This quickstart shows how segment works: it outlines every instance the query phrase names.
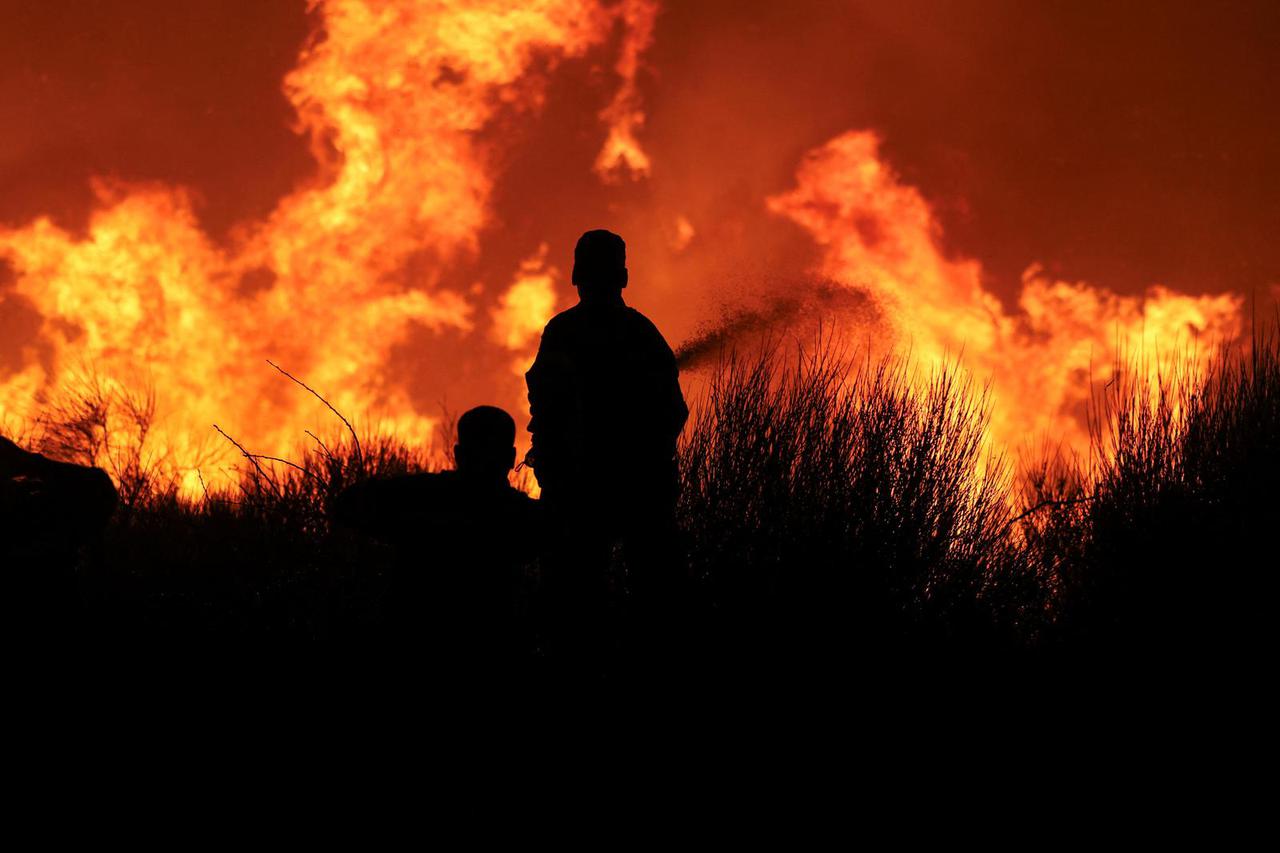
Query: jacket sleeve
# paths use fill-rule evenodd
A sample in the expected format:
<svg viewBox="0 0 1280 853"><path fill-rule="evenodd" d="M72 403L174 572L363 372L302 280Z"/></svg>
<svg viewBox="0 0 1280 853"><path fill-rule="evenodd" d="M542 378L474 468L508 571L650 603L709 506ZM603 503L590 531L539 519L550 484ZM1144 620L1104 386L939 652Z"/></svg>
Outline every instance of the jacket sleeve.
<svg viewBox="0 0 1280 853"><path fill-rule="evenodd" d="M531 437L531 449L526 459L542 489L564 480L570 472L573 458L574 428L578 404L577 379L573 363L566 349L561 345L553 328L549 326L543 335L535 361L525 376L531 417L528 426Z"/></svg>
<svg viewBox="0 0 1280 853"><path fill-rule="evenodd" d="M679 370L674 354L664 340L664 345L666 349L667 377L665 382L666 388L666 403L665 408L667 413L669 434L673 445L677 442L689 416L689 410L685 401L679 381Z"/></svg>
<svg viewBox="0 0 1280 853"><path fill-rule="evenodd" d="M679 381L679 369L673 352L655 326L651 346L653 373L651 379L653 416L652 427L654 436L660 436L663 441L662 451L664 455L669 452L674 453L675 447L689 414Z"/></svg>

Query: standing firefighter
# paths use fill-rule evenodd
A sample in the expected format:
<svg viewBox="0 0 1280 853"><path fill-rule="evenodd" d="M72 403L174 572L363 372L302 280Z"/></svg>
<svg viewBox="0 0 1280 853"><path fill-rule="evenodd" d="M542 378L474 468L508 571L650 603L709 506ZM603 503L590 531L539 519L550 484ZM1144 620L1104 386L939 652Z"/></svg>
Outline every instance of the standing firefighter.
<svg viewBox="0 0 1280 853"><path fill-rule="evenodd" d="M549 593L557 616L572 620L603 605L606 573L614 546L621 546L633 590L643 606L672 600L681 574L674 552L674 514L678 485L675 455L677 439L688 416L673 352L653 323L623 301L622 291L628 284L624 240L607 230L585 232L576 245L572 277L580 303L554 317L545 328L534 364L526 374L530 406L532 447L528 457L542 491L543 502L558 517L567 534L557 557L548 568ZM591 642L580 633L574 642Z"/></svg>

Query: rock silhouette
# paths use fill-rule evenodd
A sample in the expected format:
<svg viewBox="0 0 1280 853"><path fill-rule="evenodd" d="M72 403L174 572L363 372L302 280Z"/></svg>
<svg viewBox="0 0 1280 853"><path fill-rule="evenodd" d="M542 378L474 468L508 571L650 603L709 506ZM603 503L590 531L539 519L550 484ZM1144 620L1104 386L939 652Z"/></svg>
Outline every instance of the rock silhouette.
<svg viewBox="0 0 1280 853"><path fill-rule="evenodd" d="M56 644L69 643L69 634L80 614L80 593L77 576L83 550L98 540L118 505L118 494L109 476L101 469L52 460L40 454L27 451L8 439L0 436L0 559L8 591L5 597L6 627L28 642L37 643L46 653Z"/></svg>

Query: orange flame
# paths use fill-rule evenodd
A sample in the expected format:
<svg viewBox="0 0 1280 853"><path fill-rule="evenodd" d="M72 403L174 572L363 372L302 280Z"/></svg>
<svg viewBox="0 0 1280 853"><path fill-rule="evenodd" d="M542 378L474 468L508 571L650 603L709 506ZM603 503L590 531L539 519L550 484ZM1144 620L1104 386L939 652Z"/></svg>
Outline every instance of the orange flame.
<svg viewBox="0 0 1280 853"><path fill-rule="evenodd" d="M470 332L480 327L517 374L523 372L564 279L544 247L526 259L497 301L447 288L443 275L477 254L483 229L495 227L492 200L502 143L480 134L501 114L534 115L544 106L547 80L558 64L616 44L616 89L600 114L606 137L591 167L602 182L646 178L654 165L639 139L645 120L638 82L659 10L655 0L436 0L432 1L312 0L323 25L283 84L321 168L315 180L282 199L265 220L243 224L225 244L202 232L186 192L166 186L95 183L98 205L83 236L69 233L45 218L0 233L0 259L14 271L13 292L44 318L39 341L22 354L22 368L0 379L0 423L30 417L76 369L90 369L116 389L149 385L158 405L151 450L195 494L196 468L209 460L210 424L219 423L254 451L287 454L302 427L327 415L264 365L268 358L290 369L351 415L379 414L383 426L411 443L425 440L437 419L417 409L404 383L387 376L387 357L417 330ZM765 200L769 209L803 227L823 250L819 274L871 295L879 309L883 347L909 347L924 364L959 353L976 376L993 381L995 442L1011 449L1042 435L1083 446L1082 410L1091 377L1103 381L1122 346L1171 349L1181 342L1232 338L1240 332L1242 300L1235 295L1187 296L1153 285L1143 297L1122 296L1085 283L1056 281L1037 266L1027 268L1016 304L1006 305L985 288L979 262L946 255L934 211L881 160L876 133L847 132L810 152L799 166L794 189ZM664 243L674 254L699 245L694 224L679 208L660 211ZM235 454L217 444L222 461Z"/></svg>
<svg viewBox="0 0 1280 853"><path fill-rule="evenodd" d="M656 4L645 0L624 0L619 10L627 29L616 70L622 82L613 100L599 116L611 129L595 164L596 171L607 180L615 180L621 173L637 178L648 176L651 162L636 137L636 133L644 122L644 114L640 107L636 81L641 55L651 45L657 10Z"/></svg>
<svg viewBox="0 0 1280 853"><path fill-rule="evenodd" d="M282 385L264 362L269 357L305 377L340 409L355 414L382 413L381 424L410 441L423 441L437 419L416 410L402 385L383 375L387 354L417 326L466 331L476 322L476 306L461 294L439 288L440 268L477 250L477 233L489 223L491 153L475 134L502 108L537 110L547 69L605 41L617 20L627 29L618 66L622 88L603 116L611 128L600 160L602 171L622 165L642 174L648 161L633 135L641 117L633 84L639 55L651 37L655 6L631 1L609 10L587 0L380 3L355 0L312 1L322 11L324 36L309 45L283 84L323 169L315 184L288 195L264 221L242 226L229 246L217 246L200 230L184 192L163 187L97 185L99 204L82 239L42 218L23 228L0 230L0 256L16 273L15 292L43 315L42 352L28 352L23 370L0 380L0 419L28 418L72 369L83 367L122 386L142 381L153 387L158 407L151 451L192 487L210 425L217 421L253 449L280 454L292 446L311 403ZM554 306L550 273L535 262L506 294L495 319L501 344L521 353Z"/></svg>
<svg viewBox="0 0 1280 853"><path fill-rule="evenodd" d="M1016 312L1009 312L982 284L982 268L974 259L949 259L940 246L940 228L926 201L915 188L903 184L879 157L879 138L872 132L848 132L809 153L797 172L797 188L768 200L769 208L805 227L824 251L820 273L873 296L884 319L890 347L909 348L925 364L958 355L976 376L992 382L992 434L998 446L1017 450L1029 439L1060 440L1079 450L1088 446L1081 416L1090 393L1090 379L1106 381L1118 356L1131 349L1146 353L1166 354L1235 339L1242 331L1242 298L1236 295L1188 296L1152 285L1143 298L1120 296L1092 285L1051 280L1036 264L1026 270ZM1153 371L1159 368L1160 358L1146 360Z"/></svg>

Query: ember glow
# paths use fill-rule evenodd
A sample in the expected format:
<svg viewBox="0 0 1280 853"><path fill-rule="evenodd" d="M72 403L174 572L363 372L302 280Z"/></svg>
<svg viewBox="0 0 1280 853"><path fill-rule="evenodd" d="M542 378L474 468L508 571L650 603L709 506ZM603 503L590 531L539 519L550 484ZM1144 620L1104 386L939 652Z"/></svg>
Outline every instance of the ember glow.
<svg viewBox="0 0 1280 853"><path fill-rule="evenodd" d="M255 451L286 456L330 415L266 364L269 358L323 393L338 409L411 442L428 442L444 401L453 411L490 401L524 415L521 378L546 319L573 299L567 278L573 237L590 227L613 227L630 241L633 286L627 297L657 320L673 344L713 326L725 312L778 297L772 281L823 280L862 295L873 309L839 328L851 340L910 350L924 363L960 355L975 376L992 381L994 439L1011 450L1034 438L1080 445L1090 379L1103 380L1119 348L1160 350L1231 339L1244 328L1244 294L1229 288L1176 291L1151 280L1122 291L1053 274L1060 258L1026 256L1021 280L1001 285L980 258L948 243L943 214L890 156L895 136L875 124L817 122L797 148L793 128L762 122L747 139L733 129L747 108L708 108L708 97L738 104L779 96L765 85L745 94L719 81L716 71L739 66L746 81L763 72L734 39L741 22L757 14L763 22L740 29L758 39L771 14L744 3L722 27L710 22L701 52L682 52L690 11L645 0L540 0L536 2L319 0L309 7L313 31L281 85L313 159L311 174L261 213L219 231L201 220L201 194L168 181L106 174L92 179L93 203L83 227L68 226L57 207L0 226L0 424L17 429L84 374L122 392L151 389L157 410L150 455L170 468L190 494L236 457L212 432L214 422ZM840 25L897 31L863 10ZM721 122L724 135L711 148L698 122ZM776 39L797 41L795 57L803 60L807 35L782 29ZM834 83L826 98L858 100Z"/></svg>

